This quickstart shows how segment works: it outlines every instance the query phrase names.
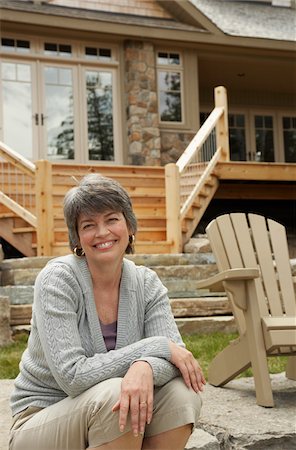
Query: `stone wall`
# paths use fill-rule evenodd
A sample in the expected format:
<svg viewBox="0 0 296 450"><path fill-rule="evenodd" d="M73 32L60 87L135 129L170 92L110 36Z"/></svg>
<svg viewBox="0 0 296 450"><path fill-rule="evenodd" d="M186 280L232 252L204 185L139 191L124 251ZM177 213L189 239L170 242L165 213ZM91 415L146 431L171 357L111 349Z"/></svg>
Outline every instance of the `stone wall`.
<svg viewBox="0 0 296 450"><path fill-rule="evenodd" d="M161 130L161 165L164 165L168 163L175 163L179 158L182 154L191 141L194 136L194 133L186 132L176 132Z"/></svg>
<svg viewBox="0 0 296 450"><path fill-rule="evenodd" d="M129 41L125 41L125 87L127 111L128 143L128 164L137 165L160 165L160 136L158 114L155 59L154 46L150 43L139 41Z"/></svg>

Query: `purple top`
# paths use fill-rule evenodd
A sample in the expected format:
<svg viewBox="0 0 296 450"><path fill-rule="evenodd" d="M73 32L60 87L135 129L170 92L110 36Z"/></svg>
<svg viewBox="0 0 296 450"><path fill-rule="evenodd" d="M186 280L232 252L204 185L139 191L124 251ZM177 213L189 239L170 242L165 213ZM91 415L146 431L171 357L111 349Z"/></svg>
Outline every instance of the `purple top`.
<svg viewBox="0 0 296 450"><path fill-rule="evenodd" d="M115 349L117 334L117 321L114 322L109 324L105 324L100 321L100 324L105 343L107 350L108 351L113 350Z"/></svg>

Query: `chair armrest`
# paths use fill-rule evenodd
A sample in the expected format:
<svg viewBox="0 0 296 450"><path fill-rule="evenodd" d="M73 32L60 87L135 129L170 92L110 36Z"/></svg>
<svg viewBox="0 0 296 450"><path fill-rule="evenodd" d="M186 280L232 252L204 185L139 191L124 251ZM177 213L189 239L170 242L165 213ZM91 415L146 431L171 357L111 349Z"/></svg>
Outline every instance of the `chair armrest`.
<svg viewBox="0 0 296 450"><path fill-rule="evenodd" d="M197 282L197 288L200 289L212 287L211 288L212 291L217 285L217 287L221 286L221 282L226 281L237 281L248 280L260 277L260 272L258 268L239 268L237 269L229 269L221 272L211 277Z"/></svg>

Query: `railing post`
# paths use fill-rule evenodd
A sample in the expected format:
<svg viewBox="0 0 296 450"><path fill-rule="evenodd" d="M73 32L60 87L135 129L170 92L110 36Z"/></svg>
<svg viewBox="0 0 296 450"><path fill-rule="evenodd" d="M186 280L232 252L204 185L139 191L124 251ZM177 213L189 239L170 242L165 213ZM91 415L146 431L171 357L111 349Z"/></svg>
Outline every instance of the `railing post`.
<svg viewBox="0 0 296 450"><path fill-rule="evenodd" d="M53 247L54 237L54 220L53 216L52 185L52 166L50 161L44 160L40 160L36 162L36 167L35 190L36 198L37 236L37 256L51 256Z"/></svg>
<svg viewBox="0 0 296 450"><path fill-rule="evenodd" d="M179 170L176 164L170 163L165 166L165 182L166 204L166 221L167 239L171 244L171 253L180 253L182 250L182 234L180 218L180 177Z"/></svg>
<svg viewBox="0 0 296 450"><path fill-rule="evenodd" d="M215 87L215 107L224 107L224 112L223 114L217 123L216 130L217 148L222 147L222 160L226 161L230 161L229 137L228 118L227 92L225 87L221 86Z"/></svg>

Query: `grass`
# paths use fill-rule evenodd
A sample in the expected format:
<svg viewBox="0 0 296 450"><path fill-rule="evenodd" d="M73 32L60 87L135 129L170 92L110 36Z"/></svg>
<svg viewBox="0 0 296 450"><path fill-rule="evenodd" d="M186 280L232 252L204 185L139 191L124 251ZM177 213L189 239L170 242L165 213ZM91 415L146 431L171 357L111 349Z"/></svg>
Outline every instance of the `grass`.
<svg viewBox="0 0 296 450"><path fill-rule="evenodd" d="M203 370L204 374L207 379L209 365L216 354L226 347L229 342L237 338L238 334L212 333L214 334L194 335L187 335L182 337L187 347L193 354L198 361ZM269 373L279 373L285 371L286 361L287 363L287 357L273 357L268 357ZM241 373L239 377L248 377L253 376L252 370L248 369Z"/></svg>
<svg viewBox="0 0 296 450"><path fill-rule="evenodd" d="M21 356L27 345L28 334L24 333L14 335L14 342L4 347L0 348L0 379L14 379L17 375L19 371L19 363Z"/></svg>
<svg viewBox="0 0 296 450"><path fill-rule="evenodd" d="M187 348L191 351L202 367L206 378L207 378L208 368L211 361L217 353L227 346L229 342L238 336L235 334L213 333L214 334L194 335L184 335L183 338ZM19 334L14 337L14 342L8 346L0 348L0 379L14 379L17 375L19 371L19 362L22 354L26 347L28 338L27 334ZM277 373L285 371L286 357L272 357L268 359L269 369L270 373ZM252 371L249 369L239 376L252 376Z"/></svg>

